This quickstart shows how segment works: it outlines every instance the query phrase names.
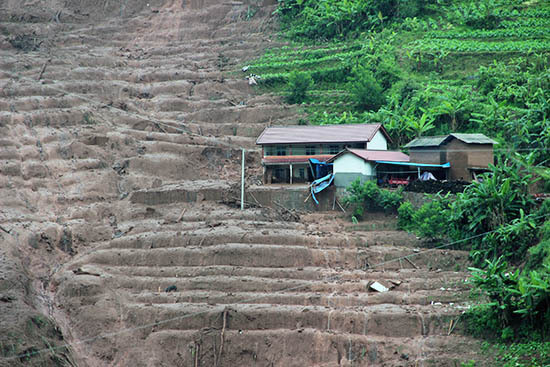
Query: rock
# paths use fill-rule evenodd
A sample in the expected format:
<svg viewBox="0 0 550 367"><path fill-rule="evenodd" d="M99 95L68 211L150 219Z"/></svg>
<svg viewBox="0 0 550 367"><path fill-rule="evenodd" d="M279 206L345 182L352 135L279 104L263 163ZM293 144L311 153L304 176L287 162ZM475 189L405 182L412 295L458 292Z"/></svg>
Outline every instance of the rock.
<svg viewBox="0 0 550 367"><path fill-rule="evenodd" d="M173 292L177 291L177 286L173 285L171 285L165 289L165 292Z"/></svg>

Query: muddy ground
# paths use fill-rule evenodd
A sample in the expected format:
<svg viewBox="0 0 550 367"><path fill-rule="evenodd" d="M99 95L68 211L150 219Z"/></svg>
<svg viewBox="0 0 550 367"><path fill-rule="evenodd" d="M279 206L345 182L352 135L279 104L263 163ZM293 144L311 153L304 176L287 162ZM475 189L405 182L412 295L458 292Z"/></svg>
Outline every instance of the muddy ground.
<svg viewBox="0 0 550 367"><path fill-rule="evenodd" d="M409 366L455 366L477 355L478 342L465 336L460 316L467 306L466 253L448 249L432 250L412 236L396 230L395 218L379 216L354 226L338 213L294 214L279 210L249 207L243 212L231 205L237 196L241 149L247 149L247 184L256 184L260 176L260 152L253 142L268 124L295 124L300 112L273 95L259 95L240 70L245 61L281 44L276 35L275 1L154 0L142 1L47 1L7 0L0 3L0 363L6 366ZM369 287L376 280L391 290L380 294Z"/></svg>

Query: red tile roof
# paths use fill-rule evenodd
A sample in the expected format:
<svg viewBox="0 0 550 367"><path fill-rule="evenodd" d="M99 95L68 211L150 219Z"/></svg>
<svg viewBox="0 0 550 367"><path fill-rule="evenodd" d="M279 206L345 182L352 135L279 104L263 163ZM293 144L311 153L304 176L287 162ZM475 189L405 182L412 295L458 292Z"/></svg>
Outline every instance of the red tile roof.
<svg viewBox="0 0 550 367"><path fill-rule="evenodd" d="M266 127L255 143L259 145L280 144L320 143L370 142L378 130L381 130L389 141L389 136L381 124L349 124L345 125L302 126L288 126Z"/></svg>
<svg viewBox="0 0 550 367"><path fill-rule="evenodd" d="M311 155L307 156L303 155L298 155L294 156L267 156L263 158L263 164L296 163L308 163L309 158L313 158L323 162L333 157L333 155Z"/></svg>
<svg viewBox="0 0 550 367"><path fill-rule="evenodd" d="M409 156L401 152L395 151L377 151L373 150L351 149L346 149L329 159L329 162L333 162L336 158L348 152L353 154L367 161L380 161L403 162L409 162L410 160Z"/></svg>

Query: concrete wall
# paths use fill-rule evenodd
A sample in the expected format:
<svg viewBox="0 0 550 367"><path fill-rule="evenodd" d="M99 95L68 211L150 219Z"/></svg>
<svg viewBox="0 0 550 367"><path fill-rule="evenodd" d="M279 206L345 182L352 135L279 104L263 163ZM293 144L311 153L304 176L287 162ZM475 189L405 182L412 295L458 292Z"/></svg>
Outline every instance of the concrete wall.
<svg viewBox="0 0 550 367"><path fill-rule="evenodd" d="M333 185L315 196L319 202L318 206L311 197L308 198L310 190L308 185L281 185L279 186L254 186L247 189L246 194L246 201L252 203L258 203L263 206L267 207L278 208L278 204L288 209L292 209L311 212L318 211L327 211L332 210L336 189ZM336 210L339 210L338 206L336 204Z"/></svg>
<svg viewBox="0 0 550 367"><path fill-rule="evenodd" d="M383 133L379 130L378 131L370 142L367 143L367 149L370 150L387 150L387 142L386 138Z"/></svg>
<svg viewBox="0 0 550 367"><path fill-rule="evenodd" d="M375 176L369 176L357 173L337 173L339 174L335 174L334 181L334 185L339 188L346 188L354 181L359 178L361 183L363 183L366 181L370 180L375 179Z"/></svg>

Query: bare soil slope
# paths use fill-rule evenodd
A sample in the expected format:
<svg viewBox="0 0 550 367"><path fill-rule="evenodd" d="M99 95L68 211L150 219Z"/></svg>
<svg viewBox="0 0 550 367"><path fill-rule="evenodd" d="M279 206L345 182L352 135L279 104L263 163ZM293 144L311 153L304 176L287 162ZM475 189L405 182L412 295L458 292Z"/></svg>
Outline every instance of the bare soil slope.
<svg viewBox="0 0 550 367"><path fill-rule="evenodd" d="M3 338L2 363L98 366L420 366L453 366L475 354L475 342L459 335L460 325L448 337L450 321L458 318L465 295L464 273L455 271L465 262L465 253L441 250L418 254L413 265L405 260L376 265L409 254L422 244L400 232L349 232L339 220L312 216L299 222L283 221L278 212L251 208L241 212L219 202L232 200L239 175L240 148L247 148L248 182L258 181L259 153L254 146L255 138L266 125L296 122L297 111L270 95L258 96L237 69L241 62L274 45L273 1L172 0L168 1L10 1L0 3L0 224L8 231L0 232L5 266L14 269L9 278L21 276L27 268L31 274L16 286L28 310L16 321L13 311L0 313L2 327L16 329L19 322L39 311L59 334L48 335L55 343L36 334L20 336L25 344ZM369 292L370 282L379 281L393 288L387 293ZM25 359L17 358L30 347L44 351ZM71 350L53 346L69 341ZM3 283L0 296L10 295Z"/></svg>

